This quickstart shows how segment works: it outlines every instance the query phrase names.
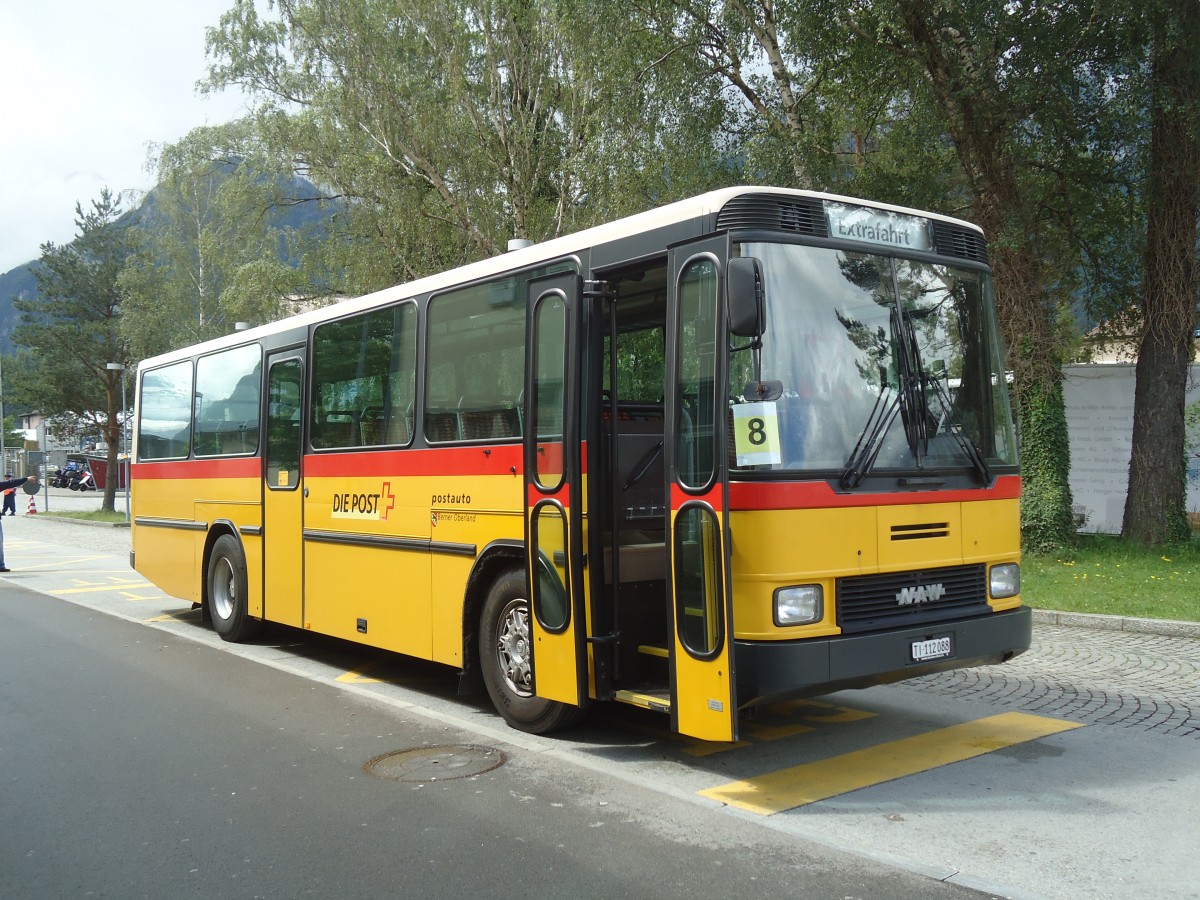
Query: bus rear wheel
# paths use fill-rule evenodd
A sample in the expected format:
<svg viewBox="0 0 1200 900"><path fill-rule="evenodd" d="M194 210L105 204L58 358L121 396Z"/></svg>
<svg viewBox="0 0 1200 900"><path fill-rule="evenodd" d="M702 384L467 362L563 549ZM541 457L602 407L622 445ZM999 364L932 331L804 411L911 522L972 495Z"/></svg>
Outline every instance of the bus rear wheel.
<svg viewBox="0 0 1200 900"><path fill-rule="evenodd" d="M230 642L243 642L256 636L261 627L261 621L250 616L248 610L248 582L245 559L240 545L234 537L227 534L219 537L215 542L210 553L207 570L205 603L217 634L223 639Z"/></svg>
<svg viewBox="0 0 1200 900"><path fill-rule="evenodd" d="M533 692L533 665L531 651L530 609L524 573L515 569L503 573L492 585L485 601L479 635L479 649L483 679L494 706L511 727L525 732L540 734L562 729L578 720L583 712L582 708L536 697Z"/></svg>

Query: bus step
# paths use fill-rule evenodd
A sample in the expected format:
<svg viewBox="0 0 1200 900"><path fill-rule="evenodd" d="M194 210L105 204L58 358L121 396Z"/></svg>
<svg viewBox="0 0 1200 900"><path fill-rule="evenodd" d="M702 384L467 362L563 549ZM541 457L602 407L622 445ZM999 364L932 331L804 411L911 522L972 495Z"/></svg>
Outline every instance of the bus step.
<svg viewBox="0 0 1200 900"><path fill-rule="evenodd" d="M663 647L648 645L639 645L637 650L641 654L664 658L668 658L669 654L667 647Z"/></svg>
<svg viewBox="0 0 1200 900"><path fill-rule="evenodd" d="M671 707L669 693L665 691L650 693L622 690L617 690L614 697L617 701L626 703L657 712L670 712Z"/></svg>

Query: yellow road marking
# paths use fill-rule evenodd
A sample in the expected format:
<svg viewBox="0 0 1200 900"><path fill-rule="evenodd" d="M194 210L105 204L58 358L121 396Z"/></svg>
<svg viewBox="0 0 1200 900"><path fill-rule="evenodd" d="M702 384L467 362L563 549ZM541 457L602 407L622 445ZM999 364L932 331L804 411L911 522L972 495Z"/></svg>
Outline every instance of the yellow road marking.
<svg viewBox="0 0 1200 900"><path fill-rule="evenodd" d="M837 705L810 699L804 699L769 705L766 709L771 715L784 717L798 714L805 721L822 724L847 723L859 721L877 716L875 712Z"/></svg>
<svg viewBox="0 0 1200 900"><path fill-rule="evenodd" d="M99 592L129 588L140 588L151 587L150 583L144 580L128 581L112 582L105 584L96 584L80 587L55 590L47 593L55 596L74 594Z"/></svg>
<svg viewBox="0 0 1200 900"><path fill-rule="evenodd" d="M706 757L733 750L751 746L750 742L740 740L734 743L716 742L707 742L694 738L668 733L667 737L682 744L681 748L684 753L694 757Z"/></svg>
<svg viewBox="0 0 1200 900"><path fill-rule="evenodd" d="M1021 713L1005 713L856 751L839 756L700 791L702 795L760 815L769 815L870 786L986 754L1002 748L1080 727L1079 723Z"/></svg>
<svg viewBox="0 0 1200 900"><path fill-rule="evenodd" d="M22 572L53 572L61 570L67 566L74 567L80 564L113 559L111 556L47 557L53 561L42 564L28 564L30 557L23 554L20 568ZM34 559L39 557L32 557Z"/></svg>
<svg viewBox="0 0 1200 900"><path fill-rule="evenodd" d="M385 683L383 679L376 678L366 674L375 666L364 666L357 670L351 670L336 678L335 681L340 683L355 684L362 684Z"/></svg>
<svg viewBox="0 0 1200 900"><path fill-rule="evenodd" d="M148 623L152 623L176 620L181 620L193 613L198 613L200 610L192 609L188 609L183 611L165 614L145 620Z"/></svg>

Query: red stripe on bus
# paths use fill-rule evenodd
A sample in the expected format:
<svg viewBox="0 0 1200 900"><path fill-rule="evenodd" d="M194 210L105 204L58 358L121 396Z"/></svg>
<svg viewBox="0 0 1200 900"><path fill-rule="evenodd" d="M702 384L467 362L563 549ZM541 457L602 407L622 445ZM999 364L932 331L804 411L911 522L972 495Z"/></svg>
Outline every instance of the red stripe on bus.
<svg viewBox="0 0 1200 900"><path fill-rule="evenodd" d="M1018 499L1021 494L1021 480L1019 476L999 476L991 488L942 491L938 490L901 491L885 493L838 493L826 482L738 482L730 484L730 508L738 510L838 508L964 502L1004 499Z"/></svg>
<svg viewBox="0 0 1200 900"><path fill-rule="evenodd" d="M520 444L503 445L379 451L306 455L304 459L304 473L306 477L410 476L453 475L520 474L522 467L522 448Z"/></svg>
<svg viewBox="0 0 1200 900"><path fill-rule="evenodd" d="M233 459L178 460L174 461L134 463L131 467L131 478L140 480L161 479L261 478L261 459L257 457L241 457Z"/></svg>

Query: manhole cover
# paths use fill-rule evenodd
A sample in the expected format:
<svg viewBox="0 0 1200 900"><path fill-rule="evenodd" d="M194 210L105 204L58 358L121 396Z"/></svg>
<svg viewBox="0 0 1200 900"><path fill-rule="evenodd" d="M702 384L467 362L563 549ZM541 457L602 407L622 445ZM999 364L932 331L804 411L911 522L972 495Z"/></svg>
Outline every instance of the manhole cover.
<svg viewBox="0 0 1200 900"><path fill-rule="evenodd" d="M492 748L464 745L449 745L396 751L378 756L368 761L363 768L367 774L390 780L404 782L423 782L442 781L465 778L491 771L506 762L506 754Z"/></svg>

